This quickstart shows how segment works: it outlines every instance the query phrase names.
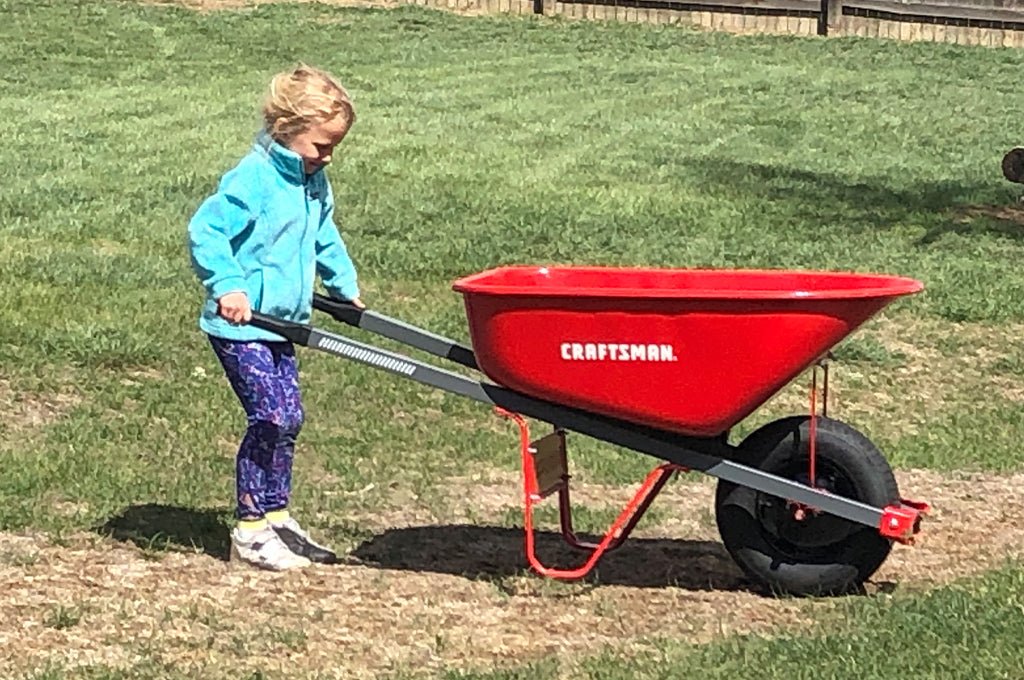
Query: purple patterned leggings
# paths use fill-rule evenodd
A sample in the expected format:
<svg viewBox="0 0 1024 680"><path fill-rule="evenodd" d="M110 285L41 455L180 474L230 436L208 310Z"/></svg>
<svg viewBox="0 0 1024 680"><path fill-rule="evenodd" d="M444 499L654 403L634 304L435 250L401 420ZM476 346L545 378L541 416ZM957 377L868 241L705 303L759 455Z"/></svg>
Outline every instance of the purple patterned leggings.
<svg viewBox="0 0 1024 680"><path fill-rule="evenodd" d="M237 453L236 464L236 516L240 519L262 518L266 512L286 508L290 497L292 467L295 439L301 428L304 418L298 379L297 362L293 345L287 342L238 342L210 336L210 341L247 416L248 427Z"/></svg>

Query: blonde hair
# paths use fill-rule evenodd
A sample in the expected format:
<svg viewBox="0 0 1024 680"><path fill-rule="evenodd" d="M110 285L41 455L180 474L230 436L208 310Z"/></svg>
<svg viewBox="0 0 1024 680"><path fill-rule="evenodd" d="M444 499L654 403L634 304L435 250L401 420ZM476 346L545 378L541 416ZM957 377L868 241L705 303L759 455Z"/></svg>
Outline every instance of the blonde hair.
<svg viewBox="0 0 1024 680"><path fill-rule="evenodd" d="M300 63L294 70L277 74L273 78L262 108L265 129L278 143L286 143L314 123L331 120L338 116L343 116L348 128L355 120L355 112L347 92L337 79L325 71Z"/></svg>

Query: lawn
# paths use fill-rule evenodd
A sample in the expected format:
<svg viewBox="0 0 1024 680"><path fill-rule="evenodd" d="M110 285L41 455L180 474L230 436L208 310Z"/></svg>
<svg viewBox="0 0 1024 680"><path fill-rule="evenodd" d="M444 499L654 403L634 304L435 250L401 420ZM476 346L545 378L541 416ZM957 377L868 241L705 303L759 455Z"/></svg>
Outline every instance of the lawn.
<svg viewBox="0 0 1024 680"><path fill-rule="evenodd" d="M204 13L173 6L99 0L0 0L0 565L13 583L61 569L61 551L104 550L150 569L195 557L194 600L165 604L144 645L111 620L103 641L76 647L75 634L101 628L113 609L139 603L131 592L99 600L64 583L24 605L10 602L0 638L17 648L17 621L46 632L37 654L27 647L0 664L0 674L24 677L168 677L173 658L185 664L181 677L230 677L246 672L257 647L219 641L246 630L220 608L203 619L204 577L218 573L231 512L232 457L245 421L196 323L201 293L189 266L184 229L194 209L251 145L268 77L303 60L335 72L353 94L358 120L329 170L341 228L359 270L364 299L375 310L466 342L465 314L451 281L502 263L871 270L921 279L926 292L896 303L836 349L833 415L851 422L880 446L893 466L928 489L960 489L951 498L1020 504L1008 480L1016 480L1024 461L1024 210L1016 205L1020 189L1001 178L999 161L1019 141L1019 51L864 39L798 39L705 33L675 26L636 26L539 17L465 17L413 7L369 10L314 3L280 3ZM496 672L495 677L717 677L756 668L768 677L890 677L894 671L936 678L935 650L965 677L1009 677L1019 668L1015 644L1024 623L1015 555L1024 538L1009 531L1003 551L978 560L991 575L949 570L949 579L910 579L892 592L852 600L768 603L724 577L723 608L742 600L744 613L764 605L773 624L712 626L689 635L675 619L710 589L658 577L656 589L624 577L605 591L539 586L521 562L427 577L401 599L391 571L367 569L364 586L370 600L376 586L396 601L425 601L420 632L389 638L386 622L375 632L396 649L393 663L363 668L366 676ZM302 350L303 386L308 417L296 461L295 507L336 546L354 551L394 529L480 524L514 549L516 433L481 406L347 361ZM604 624L631 597L664 608L575 646L516 645L514 616L496 637L494 654L463 652L438 610L473 601L486 609L593 606ZM591 488L620 491L641 478L652 460L581 437L571 442L574 475ZM267 677L349 677L354 669L315 643L300 620L275 642L290 658L317 658L290 671L286 664ZM705 509L694 521L695 541L676 534L674 506L655 504L644 541L664 534L724 566ZM737 427L738 439L764 421L806 409L806 385L797 383ZM599 526L614 514L599 494L582 495L585 525ZM197 620L211 629L218 666L202 662ZM679 502L707 491L706 479L674 483ZM186 643L159 625L161 616L192 631ZM303 609L316 607L307 581L295 585ZM342 594L348 573L315 576ZM54 649L122 650L75 659ZM906 657L880 643L888 634L907 647ZM815 659L827 658L827 672L811 673Z"/></svg>

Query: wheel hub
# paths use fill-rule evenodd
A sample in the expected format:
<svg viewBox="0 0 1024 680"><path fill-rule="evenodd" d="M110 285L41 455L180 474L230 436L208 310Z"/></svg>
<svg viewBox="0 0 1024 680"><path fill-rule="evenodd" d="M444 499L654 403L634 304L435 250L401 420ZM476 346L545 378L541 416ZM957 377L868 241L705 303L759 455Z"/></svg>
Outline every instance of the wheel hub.
<svg viewBox="0 0 1024 680"><path fill-rule="evenodd" d="M802 553L807 551L824 549L843 540L858 528L854 523L820 511L804 504L766 494L758 494L757 511L763 529L789 552L796 551ZM844 487L848 487L835 470L822 470L822 474L816 475L815 488L824 492L843 495ZM793 469L786 471L789 478L809 485L809 478L805 470L794 473Z"/></svg>

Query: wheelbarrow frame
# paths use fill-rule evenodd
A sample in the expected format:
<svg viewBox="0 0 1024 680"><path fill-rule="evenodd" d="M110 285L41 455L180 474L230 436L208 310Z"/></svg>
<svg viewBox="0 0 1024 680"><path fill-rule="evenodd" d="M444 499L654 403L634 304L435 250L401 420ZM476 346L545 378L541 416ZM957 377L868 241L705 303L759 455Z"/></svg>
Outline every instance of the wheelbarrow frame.
<svg viewBox="0 0 1024 680"><path fill-rule="evenodd" d="M652 456L666 462L654 469L626 511L643 511L675 470L693 470L818 511L877 529L884 537L910 544L919 529L921 515L927 511L927 505L906 500L881 508L834 494L730 460L738 450L722 436L708 437L687 436L529 396L484 380L475 379L413 358L305 324L293 323L255 312L250 324L275 333L294 343L345 358L495 407L499 413L514 418L520 426L526 489L524 501L527 513L544 490L529 486L534 446L523 417L533 418L552 424L557 431L572 431ZM473 349L460 343L374 311L316 294L313 307L344 323L475 370L479 370ZM624 511L602 545L577 543L579 547L592 547L597 555L621 543L623 526L631 530L638 518ZM563 506L562 520L563 534L573 544L571 525ZM564 506L568 501L567 487L560 495Z"/></svg>

